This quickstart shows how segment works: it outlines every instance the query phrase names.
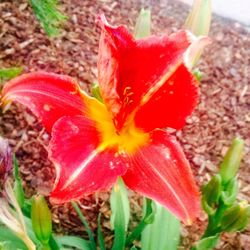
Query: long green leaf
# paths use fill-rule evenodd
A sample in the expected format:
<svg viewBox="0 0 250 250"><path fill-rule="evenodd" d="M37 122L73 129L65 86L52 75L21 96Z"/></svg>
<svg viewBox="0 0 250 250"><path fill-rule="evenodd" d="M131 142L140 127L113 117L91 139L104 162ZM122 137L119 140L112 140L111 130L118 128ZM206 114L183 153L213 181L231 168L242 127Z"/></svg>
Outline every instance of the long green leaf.
<svg viewBox="0 0 250 250"><path fill-rule="evenodd" d="M14 167L13 169L14 183L14 193L18 203L21 209L23 206L25 201L25 197L24 192L22 185L22 181L19 172L19 167L15 155L13 158Z"/></svg>
<svg viewBox="0 0 250 250"><path fill-rule="evenodd" d="M121 178L119 178L112 191L110 201L111 205L112 217L111 224L113 225L114 229L115 236L114 241L112 248L112 250L120 250L124 249L125 245L127 229L129 220L130 213L129 202L126 188Z"/></svg>
<svg viewBox="0 0 250 250"><path fill-rule="evenodd" d="M24 250L28 250L26 246L22 241L22 240L17 237L13 232L4 226L0 226L0 242L5 242L5 246L3 247L6 247L6 244L9 247L8 250L15 250L19 249ZM7 249L6 248L2 248L5 249Z"/></svg>
<svg viewBox="0 0 250 250"><path fill-rule="evenodd" d="M59 34L60 33L60 29L59 29L61 25L67 18L64 14L62 14L58 8L58 1L56 0L29 0L29 1L34 12L34 13L48 35L49 36L55 36Z"/></svg>
<svg viewBox="0 0 250 250"><path fill-rule="evenodd" d="M146 227L142 234L142 238L141 242L142 246L142 250L176 250L179 243L180 237L180 223L178 219L163 207L157 203L155 203L155 210L156 208L154 222Z"/></svg>
<svg viewBox="0 0 250 250"><path fill-rule="evenodd" d="M96 245L93 232L92 232L91 228L90 228L88 223L81 211L79 207L76 202L71 202L72 205L79 217L85 228L90 240L90 246L92 250L95 250L96 249Z"/></svg>
<svg viewBox="0 0 250 250"><path fill-rule="evenodd" d="M91 247L89 242L81 238L74 236L56 236L56 240L60 245L61 246L60 249L63 247L69 248L72 249L72 247L76 248L80 250L91 250Z"/></svg>

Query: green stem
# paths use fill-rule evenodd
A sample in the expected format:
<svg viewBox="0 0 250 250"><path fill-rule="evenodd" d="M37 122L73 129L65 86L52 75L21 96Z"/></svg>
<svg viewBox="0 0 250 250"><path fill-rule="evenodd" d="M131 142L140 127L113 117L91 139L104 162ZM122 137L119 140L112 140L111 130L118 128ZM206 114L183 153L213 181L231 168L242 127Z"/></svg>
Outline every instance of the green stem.
<svg viewBox="0 0 250 250"><path fill-rule="evenodd" d="M91 228L90 228L88 223L81 211L79 207L76 202L71 202L72 205L79 217L85 228L90 240L90 245L92 250L96 250L96 246L94 236L92 231Z"/></svg>
<svg viewBox="0 0 250 250"><path fill-rule="evenodd" d="M219 202L218 208L213 216L209 216L209 222L206 230L202 237L202 239L210 236L214 236L215 234L220 233L220 224L222 217L224 213L227 208L222 202Z"/></svg>
<svg viewBox="0 0 250 250"><path fill-rule="evenodd" d="M40 249L43 250L51 250L51 248L48 242L47 244L43 244L42 248Z"/></svg>
<svg viewBox="0 0 250 250"><path fill-rule="evenodd" d="M134 240L135 240L140 236L142 232L148 224L143 221L141 221L132 232L127 238L126 242L126 246L128 246L132 244Z"/></svg>

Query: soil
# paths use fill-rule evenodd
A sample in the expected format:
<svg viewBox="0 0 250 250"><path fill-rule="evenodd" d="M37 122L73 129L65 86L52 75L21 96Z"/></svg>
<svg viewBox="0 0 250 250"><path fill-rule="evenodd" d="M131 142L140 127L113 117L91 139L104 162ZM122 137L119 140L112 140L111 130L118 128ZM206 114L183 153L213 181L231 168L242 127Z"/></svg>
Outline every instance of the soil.
<svg viewBox="0 0 250 250"><path fill-rule="evenodd" d="M101 0L97 1L63 0L61 5L63 12L69 17L59 37L51 39L47 37L34 16L26 0L1 0L0 5L0 68L21 65L25 73L40 70L66 74L76 78L85 90L89 91L91 84L96 81L96 67L99 33L95 25L96 14L104 13L112 24L126 24L132 31L136 18L141 7L150 7L152 11L153 33L158 34L176 32L182 25L187 15L188 7L180 2L161 0L141 1L137 0L121 1ZM203 79L200 88L200 102L193 115L188 119L186 128L175 133L182 144L186 154L192 165L196 180L200 185L209 180L210 176L218 171L218 165L234 137L239 136L245 140L245 153L239 173L240 192L238 198L250 202L250 106L250 90L249 86L250 72L250 36L246 28L238 23L214 16L210 36L213 40L213 44L207 48L199 65L199 69L203 72ZM55 175L54 167L48 159L46 149L50 137L29 111L20 105L15 104L7 111L0 115L0 134L9 139L18 160L25 190L28 197L37 192L48 194L52 187ZM112 240L109 221L110 212L109 203L109 192L83 198L79 203L91 226L95 231L97 216L100 210L103 216L103 227L105 231L105 241L110 244ZM64 233L86 235L80 222L69 203L62 206L52 206L55 231ZM250 226L244 232L223 235L217 249L250 249ZM192 226L182 226L182 240L180 249L189 249L193 242L199 238L206 224L206 216L202 215ZM141 213L141 197L131 192L130 195L132 207L133 225L139 220Z"/></svg>

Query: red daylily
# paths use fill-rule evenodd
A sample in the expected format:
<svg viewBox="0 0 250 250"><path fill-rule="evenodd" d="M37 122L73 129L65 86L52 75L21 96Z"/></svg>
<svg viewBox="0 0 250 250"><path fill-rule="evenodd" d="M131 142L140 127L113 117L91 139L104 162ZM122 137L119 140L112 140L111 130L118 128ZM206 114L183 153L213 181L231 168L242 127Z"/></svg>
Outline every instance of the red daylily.
<svg viewBox="0 0 250 250"><path fill-rule="evenodd" d="M94 192L110 188L115 182L118 176L122 176L125 183L129 188L159 202L170 210L183 221L187 222L195 218L200 209L199 193L194 181L189 165L180 146L174 137L169 135L163 128L168 127L179 129L183 127L187 116L190 115L197 103L198 95L198 83L189 70L186 62L192 53L192 37L184 30L172 35L159 37L154 36L144 39L135 40L124 26L115 27L108 24L104 16L100 16L99 21L102 30L99 49L98 68L98 79L104 104L87 95L71 77L42 72L26 74L15 79L6 84L3 90L2 97L2 102L17 101L31 109L51 134L51 139L48 152L57 169L57 179L51 195L51 200L56 203L61 203L76 199Z"/></svg>

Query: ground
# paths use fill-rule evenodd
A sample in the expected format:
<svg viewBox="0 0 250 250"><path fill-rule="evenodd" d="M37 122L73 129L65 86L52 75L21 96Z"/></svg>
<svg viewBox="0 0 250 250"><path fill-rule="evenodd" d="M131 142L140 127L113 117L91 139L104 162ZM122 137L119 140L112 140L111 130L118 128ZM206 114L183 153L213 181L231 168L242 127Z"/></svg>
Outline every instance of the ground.
<svg viewBox="0 0 250 250"><path fill-rule="evenodd" d="M48 39L36 20L26 0L10 1L2 0L0 4L0 67L22 65L25 72L43 70L70 75L78 80L84 89L88 91L92 83L96 81L96 67L99 33L95 23L96 14L104 12L111 23L116 24L125 24L132 30L135 23L135 19L141 7L152 7L153 33L160 34L173 32L181 27L187 15L188 8L184 4L174 1L141 1L137 0L123 1L116 1L106 0L94 1L66 0L62 1L62 8L69 18L59 37L54 39ZM218 165L234 137L239 136L245 140L245 152L239 175L240 190L239 199L250 201L249 193L250 189L250 107L249 69L250 61L250 35L240 24L214 16L210 35L213 40L213 44L207 48L199 65L200 69L203 73L203 78L200 88L200 102L194 113L188 120L185 129L176 133L192 166L197 181L200 185L208 180L218 169ZM30 196L37 191L47 194L52 187L54 178L54 168L47 158L46 147L49 140L49 136L28 110L18 105L13 105L8 111L0 115L0 133L9 139L18 159L26 195ZM98 211L102 212L104 220L102 225L105 229L105 240L110 243L112 239L108 220L110 213L108 201L109 193L103 193L82 199L80 204L91 225L95 230ZM58 232L78 233L84 235L83 228L69 203L62 206L52 206L55 227ZM224 234L217 249L250 249L250 228L248 227L244 232L233 234ZM206 223L206 216L202 215L193 226L183 226L182 233L183 238L180 249L188 249L193 242L199 238ZM140 205L141 199L136 194L130 193L134 220L138 220L140 213Z"/></svg>

